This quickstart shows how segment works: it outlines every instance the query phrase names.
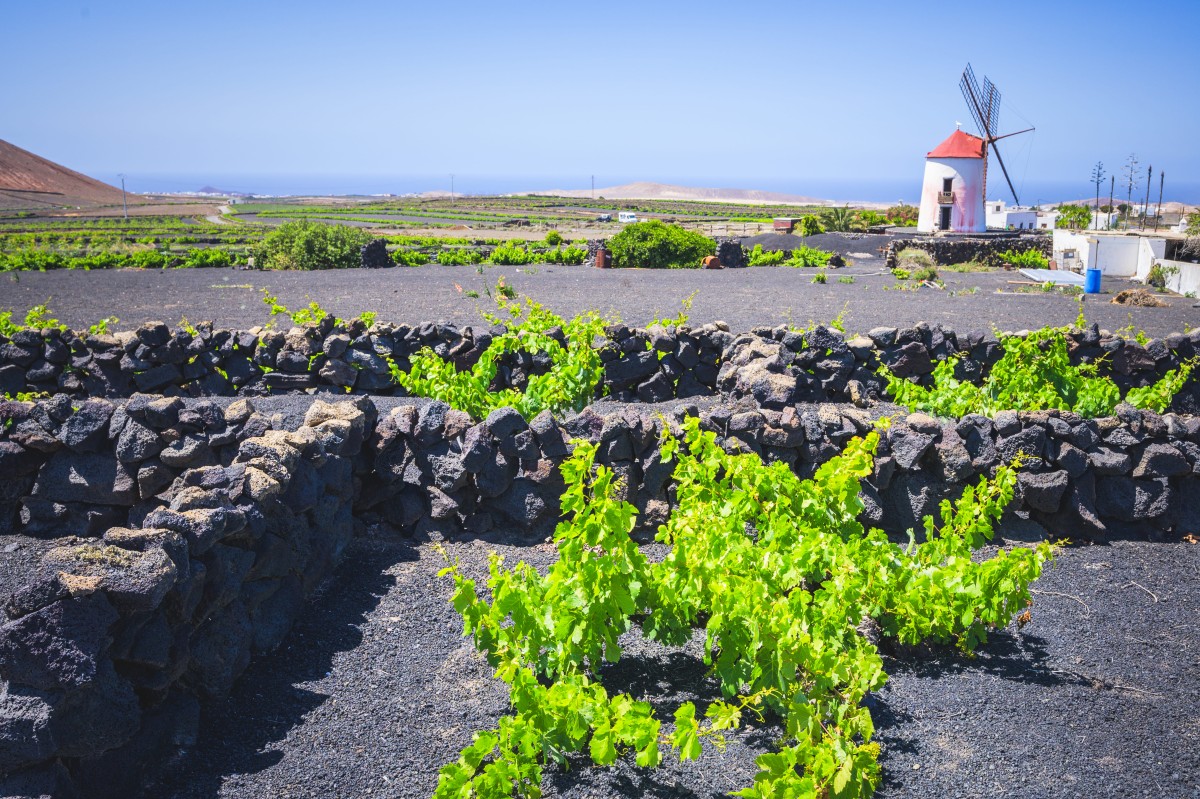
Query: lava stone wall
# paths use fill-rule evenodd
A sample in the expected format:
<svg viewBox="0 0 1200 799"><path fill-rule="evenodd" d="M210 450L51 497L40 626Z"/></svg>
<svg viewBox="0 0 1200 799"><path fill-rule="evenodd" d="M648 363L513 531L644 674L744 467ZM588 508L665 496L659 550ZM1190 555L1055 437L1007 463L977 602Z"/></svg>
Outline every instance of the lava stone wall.
<svg viewBox="0 0 1200 799"><path fill-rule="evenodd" d="M4 606L8 621L0 627L0 796L123 797L135 794L144 770L196 739L200 699L226 693L254 656L280 644L313 588L330 572L352 535L353 459L361 450L370 417L348 403L338 407L316 405L296 432L270 431L241 441L230 464L202 466L185 471L176 481L168 504L149 513L141 525L110 528L97 538L64 537L43 556L41 568Z"/></svg>
<svg viewBox="0 0 1200 799"><path fill-rule="evenodd" d="M960 336L940 326L920 323L910 328L878 327L848 340L838 331L821 326L805 332L794 332L785 327L761 328L733 338L723 355L716 388L737 397L753 395L759 403L778 408L796 401L864 403L885 397L886 381L878 373L879 364L885 364L895 375L931 387L933 371L938 361L957 355L955 378L979 384L1004 354L1004 347L993 334L974 332ZM1093 327L1072 331L1066 337L1072 364L1095 363L1098 373L1115 381L1123 396L1129 388L1149 386L1200 352L1200 329L1149 341L1144 345ZM1180 414L1200 414L1200 379L1195 374L1177 394L1170 409Z"/></svg>
<svg viewBox="0 0 1200 799"><path fill-rule="evenodd" d="M875 429L875 417L867 410L844 405L759 403L752 394L735 400L680 402L664 407L603 401L562 422L545 412L528 423L511 409L500 409L479 423L439 402L397 405L381 418L368 397L331 405L315 400L297 432L255 428L253 407L229 409L223 423L252 431L215 463L186 469L161 493L140 523L110 527L99 538L60 537L26 585L7 600L0 643L0 776L0 796L126 796L143 770L194 738L201 699L226 692L254 655L279 645L313 587L333 568L357 521L385 523L416 537L542 534L556 521L563 484L559 468L577 437L599 443L598 459L616 472L622 497L640 509L641 536L667 519L673 502L672 467L659 455L663 427L679 434L682 419L696 415L729 452L755 452L768 462L783 461L804 478L841 451L848 439ZM946 498L1020 454L1026 457L1011 512L1026 515L1054 538L1156 537L1200 530L1200 419L1155 414L1122 405L1114 418L1088 420L1063 412L1011 413L946 422L920 414L902 415L882 434L874 472L863 484L864 522L895 532L916 526ZM63 415L58 399L37 403L13 429L33 419ZM33 477L38 486L52 467L48 458ZM88 519L88 499L80 499L73 513ZM127 419L151 419L148 402ZM191 409L177 408L175 427L190 418ZM109 426L105 439L113 450L121 445ZM53 438L71 428L66 414ZM752 335L750 347L768 343Z"/></svg>
<svg viewBox="0 0 1200 799"><path fill-rule="evenodd" d="M885 253L885 267L890 269L897 266L897 253L906 248L919 249L929 253L937 265L948 265L973 262L991 263L1001 253L1011 250L1016 252L1037 251L1048 258L1052 257L1052 238L1048 235L1025 235L1014 234L1006 236L993 236L985 238L950 237L926 237L892 240L887 246Z"/></svg>
<svg viewBox="0 0 1200 799"><path fill-rule="evenodd" d="M185 408L182 399L137 394L121 405L100 398L75 401L61 393L37 403L0 401L0 474L0 534L19 529L34 536L99 535L110 526L140 524L148 512L167 502L176 479L188 468L231 464L243 439L264 435L274 424L242 399L223 408L211 402L199 402Z"/></svg>
<svg viewBox="0 0 1200 799"><path fill-rule="evenodd" d="M247 331L214 330L207 324L188 331L155 322L116 336L85 336L56 330L22 331L0 342L0 393L42 392L80 397L128 397L142 391L169 396L220 396L315 391L391 396L405 393L391 380L391 364L407 372L412 354L427 346L460 369L469 369L502 330L429 324L413 327L377 323L368 331L359 321L343 325L328 317L318 323L293 328L286 332L255 329ZM898 375L928 384L936 361L963 352L955 371L960 380L980 381L1003 354L1003 346L989 333L957 333L921 322L910 328L876 328L847 342L840 332L820 326L810 331L793 331L784 326L754 329L752 336L776 342L787 350L779 367L796 381L792 401L859 401L882 395L885 383L876 372L881 362ZM606 328L606 341L598 342L605 369L600 392L623 401L659 402L670 399L712 395L729 387L731 381L718 378L723 365L742 356L747 336L734 337L721 322L695 327L652 327L642 330L617 324ZM1200 351L1200 329L1140 344L1094 327L1068 335L1073 363L1093 362L1122 389L1150 384ZM492 389L524 388L531 376L544 373L552 366L548 354L515 353L501 361ZM1178 396L1173 411L1200 414L1200 380L1193 379Z"/></svg>

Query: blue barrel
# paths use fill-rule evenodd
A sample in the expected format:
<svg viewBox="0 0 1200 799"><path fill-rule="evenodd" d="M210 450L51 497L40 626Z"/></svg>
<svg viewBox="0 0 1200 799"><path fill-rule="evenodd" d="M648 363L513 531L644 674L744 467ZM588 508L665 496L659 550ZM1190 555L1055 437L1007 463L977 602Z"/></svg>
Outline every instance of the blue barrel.
<svg viewBox="0 0 1200 799"><path fill-rule="evenodd" d="M1101 281L1102 271L1099 269L1090 269L1086 269L1085 280L1085 293L1090 294L1098 294L1101 290Z"/></svg>

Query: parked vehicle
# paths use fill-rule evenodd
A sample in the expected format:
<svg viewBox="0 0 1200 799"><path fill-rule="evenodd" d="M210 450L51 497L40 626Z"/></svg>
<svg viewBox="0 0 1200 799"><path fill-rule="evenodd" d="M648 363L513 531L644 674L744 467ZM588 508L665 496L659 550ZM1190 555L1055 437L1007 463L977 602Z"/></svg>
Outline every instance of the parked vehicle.
<svg viewBox="0 0 1200 799"><path fill-rule="evenodd" d="M636 212L629 212L623 211L618 213L618 221L622 223L635 223L639 221Z"/></svg>

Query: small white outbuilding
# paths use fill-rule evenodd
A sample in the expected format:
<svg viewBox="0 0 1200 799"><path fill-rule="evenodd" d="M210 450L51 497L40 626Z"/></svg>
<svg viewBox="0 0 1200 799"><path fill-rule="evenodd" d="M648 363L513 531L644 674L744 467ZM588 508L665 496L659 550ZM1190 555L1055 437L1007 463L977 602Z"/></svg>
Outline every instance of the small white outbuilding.
<svg viewBox="0 0 1200 799"><path fill-rule="evenodd" d="M988 229L1009 230L1037 229L1038 214L1035 209L1016 206L1008 206L1003 200L988 200L986 210L986 220Z"/></svg>
<svg viewBox="0 0 1200 799"><path fill-rule="evenodd" d="M983 194L985 161L984 156L984 139L965 133L960 128L927 154L917 227L919 232L932 233L937 232L974 233L986 231L986 219Z"/></svg>

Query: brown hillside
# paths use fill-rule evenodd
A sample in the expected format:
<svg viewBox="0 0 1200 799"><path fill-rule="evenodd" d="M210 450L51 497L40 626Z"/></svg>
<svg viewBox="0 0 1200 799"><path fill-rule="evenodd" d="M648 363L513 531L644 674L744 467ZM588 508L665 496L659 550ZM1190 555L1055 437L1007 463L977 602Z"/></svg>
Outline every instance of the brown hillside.
<svg viewBox="0 0 1200 799"><path fill-rule="evenodd" d="M89 206L121 204L121 190L43 158L0 139L0 209L12 210L23 209L43 209L62 206Z"/></svg>

